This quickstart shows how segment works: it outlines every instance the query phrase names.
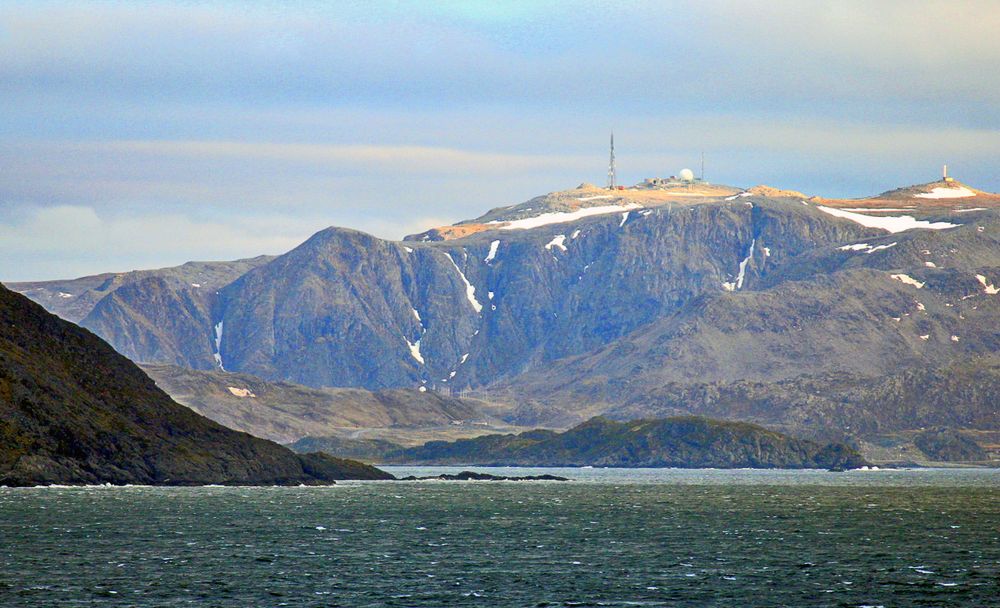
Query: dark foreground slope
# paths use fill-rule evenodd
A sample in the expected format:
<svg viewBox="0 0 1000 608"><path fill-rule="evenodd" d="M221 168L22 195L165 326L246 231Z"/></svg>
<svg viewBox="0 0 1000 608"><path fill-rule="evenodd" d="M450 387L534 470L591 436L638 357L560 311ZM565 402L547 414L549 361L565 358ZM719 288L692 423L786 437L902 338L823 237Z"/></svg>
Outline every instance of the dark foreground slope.
<svg viewBox="0 0 1000 608"><path fill-rule="evenodd" d="M322 483L344 478L388 478L387 474L371 467L318 454L298 455L272 442L229 430L172 401L140 369L90 332L58 318L22 296L0 287L0 485L104 483L125 484L281 484Z"/></svg>
<svg viewBox="0 0 1000 608"><path fill-rule="evenodd" d="M491 435L453 442L429 442L423 446L402 451L390 456L394 461L411 463L528 466L576 466L722 468L854 468L867 464L861 456L842 444L821 444L791 437L750 424L718 421L704 418L687 416L657 420L638 420L622 423L599 417L594 418L563 433L539 430L513 435Z"/></svg>

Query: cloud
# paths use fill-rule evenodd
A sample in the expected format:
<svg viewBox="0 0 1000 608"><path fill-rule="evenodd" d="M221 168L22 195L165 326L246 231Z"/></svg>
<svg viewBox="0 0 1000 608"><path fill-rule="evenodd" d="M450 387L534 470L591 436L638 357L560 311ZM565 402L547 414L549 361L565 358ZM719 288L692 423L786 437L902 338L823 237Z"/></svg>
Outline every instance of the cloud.
<svg viewBox="0 0 1000 608"><path fill-rule="evenodd" d="M742 186L762 182L830 196L861 196L903 184L930 180L946 161L959 177L978 187L999 191L1000 123L1000 12L992 2L822 2L809 0L571 3L511 2L491 5L450 2L397 4L344 1L330 4L238 3L218 0L198 3L7 2L0 6L0 232L0 276L53 276L181 261L276 252L330 223L358 228L389 238L478 215L486 209L604 177L608 130L615 129L622 180L674 173L707 152L709 179ZM151 235L145 250L133 235Z"/></svg>
<svg viewBox="0 0 1000 608"><path fill-rule="evenodd" d="M320 217L294 218L287 216L248 216L223 219L200 220L179 214L148 212L120 215L102 214L89 206L60 206L22 208L6 217L0 215L0 281L18 281L66 278L106 272L170 266L193 260L228 260L267 254L280 254L292 249L324 226ZM400 223L379 214L369 218L361 218L353 228L377 234L415 232L447 223L443 218L426 217Z"/></svg>
<svg viewBox="0 0 1000 608"><path fill-rule="evenodd" d="M854 118L877 106L931 118L952 99L1000 103L1000 74L991 68L1000 52L1000 14L990 2L814 2L786 1L752 2L695 1L666 4L651 2L628 3L610 10L601 3L579 3L572 10L556 5L520 5L508 10L475 10L452 4L420 9L343 2L327 7L247 6L226 3L172 4L9 4L0 13L8 31L0 41L0 80L12 93L39 93L137 100L231 101L245 103L298 103L459 108L471 104L518 104L523 107L626 108L649 115L665 109L740 108L763 112L778 107L806 114L838 102L851 103Z"/></svg>

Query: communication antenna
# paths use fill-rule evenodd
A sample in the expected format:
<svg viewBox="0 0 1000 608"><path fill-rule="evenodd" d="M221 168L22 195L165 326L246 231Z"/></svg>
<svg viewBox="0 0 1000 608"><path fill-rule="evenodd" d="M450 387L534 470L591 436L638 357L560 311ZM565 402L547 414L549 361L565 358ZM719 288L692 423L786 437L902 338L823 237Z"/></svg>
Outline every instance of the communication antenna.
<svg viewBox="0 0 1000 608"><path fill-rule="evenodd" d="M704 181L705 175L705 155L703 150L701 153L701 166L700 177L701 181Z"/></svg>
<svg viewBox="0 0 1000 608"><path fill-rule="evenodd" d="M613 132L612 130L610 140L610 158L608 172L607 187L612 190L616 188L616 171L615 164L614 141Z"/></svg>
<svg viewBox="0 0 1000 608"><path fill-rule="evenodd" d="M948 176L947 168L947 164L946 164L944 165L943 166L943 179L947 180Z"/></svg>

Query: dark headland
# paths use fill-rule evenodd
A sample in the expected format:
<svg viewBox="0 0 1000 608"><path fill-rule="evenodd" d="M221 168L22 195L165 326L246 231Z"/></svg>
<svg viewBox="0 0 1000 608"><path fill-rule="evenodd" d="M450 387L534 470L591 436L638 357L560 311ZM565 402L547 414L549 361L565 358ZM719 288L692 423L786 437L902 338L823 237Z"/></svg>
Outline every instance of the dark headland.
<svg viewBox="0 0 1000 608"><path fill-rule="evenodd" d="M250 485L328 484L341 479L392 479L390 475L371 466L318 453L298 454L273 442L230 430L176 403L136 366L90 332L54 316L27 298L0 286L0 485L21 486L53 484Z"/></svg>

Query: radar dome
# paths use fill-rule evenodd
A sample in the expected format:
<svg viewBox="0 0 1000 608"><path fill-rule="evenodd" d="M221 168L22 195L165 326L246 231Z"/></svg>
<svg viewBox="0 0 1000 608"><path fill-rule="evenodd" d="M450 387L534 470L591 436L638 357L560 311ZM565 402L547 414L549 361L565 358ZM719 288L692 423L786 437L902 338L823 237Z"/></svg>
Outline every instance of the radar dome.
<svg viewBox="0 0 1000 608"><path fill-rule="evenodd" d="M679 178L684 181L688 181L689 182L694 181L694 174L692 170L686 168L679 171Z"/></svg>

